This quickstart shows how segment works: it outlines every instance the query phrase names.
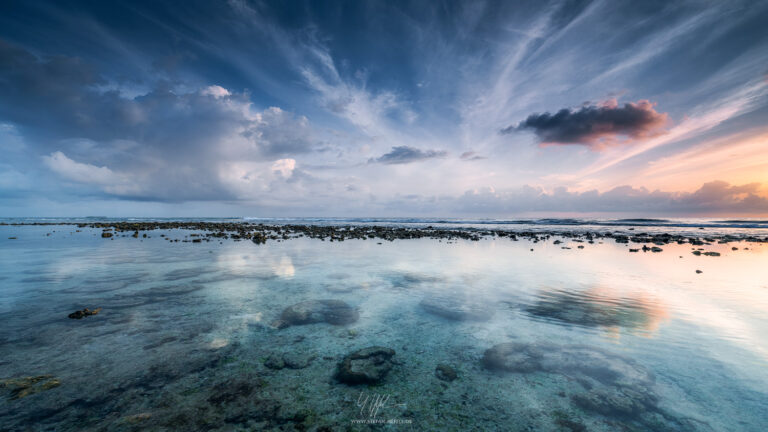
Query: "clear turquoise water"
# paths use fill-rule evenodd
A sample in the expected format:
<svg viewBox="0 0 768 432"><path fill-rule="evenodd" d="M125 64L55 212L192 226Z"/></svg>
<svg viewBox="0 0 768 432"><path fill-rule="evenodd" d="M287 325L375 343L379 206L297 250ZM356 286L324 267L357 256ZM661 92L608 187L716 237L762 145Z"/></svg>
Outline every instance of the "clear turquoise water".
<svg viewBox="0 0 768 432"><path fill-rule="evenodd" d="M335 242L301 239L257 245L250 242L169 243L155 230L146 238L101 239L99 229L0 226L0 380L0 430L320 430L408 429L413 430L641 430L764 431L768 418L768 245L744 242L704 247L723 254L719 257L692 256L690 245L665 245L663 253L629 253L623 244L539 243L493 239L449 242L426 239L383 242L376 240ZM395 349L396 364L380 385L351 387L333 380L334 369L344 355L373 344ZM269 325L287 306L311 299L339 299L353 306L361 313L358 322L341 327L323 323L276 329ZM484 351L511 341L523 352L539 352L536 370L496 371L483 367ZM461 321L434 314L419 304L427 298L480 311L481 319ZM264 366L265 358L286 353L310 359L307 368L274 370ZM448 364L459 373L456 381L442 381L434 375L437 364ZM71 321L66 314L85 307L102 309L98 315ZM23 398L17 384L6 379L45 376L27 387ZM368 409L375 398L384 402L374 414ZM169 238L183 238L186 232L168 231Z"/></svg>

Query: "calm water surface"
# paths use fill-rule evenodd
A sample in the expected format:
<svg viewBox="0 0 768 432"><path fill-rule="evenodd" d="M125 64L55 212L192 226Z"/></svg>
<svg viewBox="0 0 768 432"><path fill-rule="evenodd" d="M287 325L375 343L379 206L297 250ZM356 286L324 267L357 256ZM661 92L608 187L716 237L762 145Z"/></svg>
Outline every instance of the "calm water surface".
<svg viewBox="0 0 768 432"><path fill-rule="evenodd" d="M36 227L0 226L0 430L364 430L368 429L445 430L595 430L764 431L768 421L768 245L757 243L714 244L703 249L721 252L720 257L692 256L690 245L665 245L661 253L629 253L627 246L609 240L591 245L564 239L562 244L494 239L475 241L401 240L387 243L376 240L335 242L301 239L257 245L249 242L170 243L159 234L182 240L190 231L147 232L149 237L102 239L99 231L66 226ZM334 371L345 354L370 346L393 348L392 369L379 384L352 386L334 380ZM339 299L359 311L359 320L347 325L316 323L278 329L271 325L285 308L305 300ZM67 314L85 307L102 309L100 313L80 320L68 319ZM458 376L452 381L436 375L437 365L449 366ZM293 359L292 366L268 367L270 358Z"/></svg>

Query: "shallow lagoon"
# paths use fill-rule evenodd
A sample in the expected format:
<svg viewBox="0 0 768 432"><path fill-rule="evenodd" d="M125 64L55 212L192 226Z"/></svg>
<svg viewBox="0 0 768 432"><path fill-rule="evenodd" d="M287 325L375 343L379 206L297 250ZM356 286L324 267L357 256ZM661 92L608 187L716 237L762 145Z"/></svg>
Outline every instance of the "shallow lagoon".
<svg viewBox="0 0 768 432"><path fill-rule="evenodd" d="M690 245L665 244L661 253L628 253L628 246L607 240L589 245L562 238L562 244L494 239L476 241L400 240L357 240L338 242L300 239L256 245L251 242L170 243L159 235L182 239L189 231L151 231L148 238L100 238L101 231L64 226L36 227L1 226L0 231L0 365L0 430L246 430L250 429L303 430L428 429L451 430L764 430L768 417L768 246L764 243L714 244L703 248L723 254L718 257L692 256ZM395 350L390 372L379 384L350 386L334 379L334 370L345 355L372 345ZM360 319L348 325L316 323L277 329L272 325L284 309L301 301L338 299L358 310ZM68 314L83 307L102 308L100 314L79 320L67 319ZM435 373L438 365L446 365L458 375L451 381ZM275 367L269 359L288 359L291 366Z"/></svg>

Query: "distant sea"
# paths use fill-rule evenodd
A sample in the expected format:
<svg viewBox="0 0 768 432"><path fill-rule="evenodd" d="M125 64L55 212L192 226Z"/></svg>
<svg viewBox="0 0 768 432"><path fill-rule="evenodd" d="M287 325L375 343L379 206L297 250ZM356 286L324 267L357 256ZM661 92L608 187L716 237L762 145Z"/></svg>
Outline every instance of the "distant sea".
<svg viewBox="0 0 768 432"><path fill-rule="evenodd" d="M754 218L731 219L727 218L508 218L426 218L404 217L387 218L375 217L270 217L169 218L88 216L90 217L30 217L0 218L0 223L12 224L17 223L85 223L122 221L151 222L203 221L208 222L234 222L241 221L247 223L317 225L375 225L422 228L428 226L457 229L492 229L516 231L557 231L562 232L585 231L612 231L635 230L646 232L665 232L675 234L701 234L700 229L705 229L711 234L763 235L768 233L768 219Z"/></svg>

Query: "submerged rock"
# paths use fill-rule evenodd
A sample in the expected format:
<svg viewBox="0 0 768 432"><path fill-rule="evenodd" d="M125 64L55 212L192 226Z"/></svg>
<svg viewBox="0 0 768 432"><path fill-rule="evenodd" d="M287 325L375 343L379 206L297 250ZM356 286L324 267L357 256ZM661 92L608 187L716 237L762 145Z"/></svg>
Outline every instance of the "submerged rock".
<svg viewBox="0 0 768 432"><path fill-rule="evenodd" d="M442 277L413 272L395 272L387 277L394 288L407 289L423 283L434 283L443 281Z"/></svg>
<svg viewBox="0 0 768 432"><path fill-rule="evenodd" d="M391 358L395 356L395 351L389 348L378 346L373 346L367 348L361 349L345 356L338 366L335 377L340 382L353 385L358 384L375 384L381 382L392 368L394 364Z"/></svg>
<svg viewBox="0 0 768 432"><path fill-rule="evenodd" d="M523 373L530 373L541 369L541 359L544 357L542 351L532 344L516 343L501 343L485 351L482 360L483 366L487 369L495 371L501 371Z"/></svg>
<svg viewBox="0 0 768 432"><path fill-rule="evenodd" d="M255 386L250 382L243 380L230 380L218 384L214 386L208 399L208 402L214 405L220 405L233 402L238 399L248 397L253 393Z"/></svg>
<svg viewBox="0 0 768 432"><path fill-rule="evenodd" d="M244 423L250 421L282 422L279 414L282 406L277 400L256 398L249 402L237 407L238 409L231 410L225 417L225 422L231 424Z"/></svg>
<svg viewBox="0 0 768 432"><path fill-rule="evenodd" d="M437 378L441 380L450 382L455 380L459 376L454 368L448 365L444 364L438 364L435 370L435 374Z"/></svg>
<svg viewBox="0 0 768 432"><path fill-rule="evenodd" d="M621 387L615 388L601 389L573 395L572 400L575 404L583 409L595 412L611 417L635 417L647 411L655 411L658 399L655 395L645 392L636 391L629 388Z"/></svg>
<svg viewBox="0 0 768 432"><path fill-rule="evenodd" d="M88 308L84 308L83 310L79 310L72 313L67 316L71 319L81 319L87 316L95 315L99 313L101 311L101 307L93 310L89 310Z"/></svg>
<svg viewBox="0 0 768 432"><path fill-rule="evenodd" d="M0 379L0 389L10 389L10 399L18 399L44 391L52 389L61 385L60 381L52 375L46 375L33 376L17 378Z"/></svg>
<svg viewBox="0 0 768 432"><path fill-rule="evenodd" d="M121 421L130 424L134 425L152 419L152 413L148 412L143 412L141 413L135 414L122 417Z"/></svg>
<svg viewBox="0 0 768 432"><path fill-rule="evenodd" d="M659 399L653 389L655 378L651 372L631 359L605 351L595 347L578 345L532 344L522 343L501 343L485 351L482 362L486 369L503 372L528 373L534 372L558 374L580 384L584 388L584 392L577 392L571 396L572 402L582 409L600 414L607 417L636 419L648 412L663 412L658 405Z"/></svg>
<svg viewBox="0 0 768 432"><path fill-rule="evenodd" d="M420 303L421 308L427 312L441 317L457 321L488 321L492 316L494 311L486 305L480 303L469 301L462 301L456 298L445 297L441 296L436 296L423 299Z"/></svg>
<svg viewBox="0 0 768 432"><path fill-rule="evenodd" d="M267 368L277 370L283 369L285 367L285 363L283 359L279 356L275 354L271 354L265 361L264 364Z"/></svg>
<svg viewBox="0 0 768 432"><path fill-rule="evenodd" d="M283 354L282 359L286 367L293 369L302 369L307 367L314 359L314 355L308 355L304 353L298 352L287 352Z"/></svg>
<svg viewBox="0 0 768 432"><path fill-rule="evenodd" d="M344 325L356 322L359 318L359 314L357 310L343 301L337 300L309 300L290 306L283 311L279 319L273 322L272 325L277 328L283 328L295 325L301 325L319 323L327 323L335 325Z"/></svg>
<svg viewBox="0 0 768 432"><path fill-rule="evenodd" d="M652 373L632 360L594 347L579 345L566 345L515 343L503 343L494 346L485 351L482 361L484 367L489 370L522 373L540 371L570 376L578 381L592 385L602 384L608 386L621 385L625 386L648 387L656 380Z"/></svg>

